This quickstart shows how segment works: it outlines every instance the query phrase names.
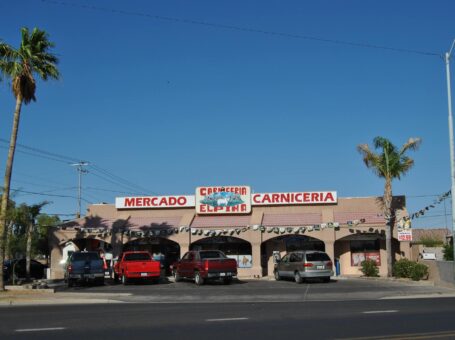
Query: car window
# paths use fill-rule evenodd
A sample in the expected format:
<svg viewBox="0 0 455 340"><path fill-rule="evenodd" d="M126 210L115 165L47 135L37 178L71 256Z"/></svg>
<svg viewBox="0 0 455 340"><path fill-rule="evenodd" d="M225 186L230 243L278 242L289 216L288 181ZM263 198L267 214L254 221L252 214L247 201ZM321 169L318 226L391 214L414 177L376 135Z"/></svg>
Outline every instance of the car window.
<svg viewBox="0 0 455 340"><path fill-rule="evenodd" d="M306 256L306 260L310 262L326 261L330 261L330 260L329 256L325 253L307 253Z"/></svg>
<svg viewBox="0 0 455 340"><path fill-rule="evenodd" d="M189 253L188 256L188 261L193 261L194 259L194 253Z"/></svg>
<svg viewBox="0 0 455 340"><path fill-rule="evenodd" d="M282 259L281 262L289 262L289 255L285 255Z"/></svg>
<svg viewBox="0 0 455 340"><path fill-rule="evenodd" d="M296 254L291 254L289 260L291 262L298 262L298 260Z"/></svg>
<svg viewBox="0 0 455 340"><path fill-rule="evenodd" d="M150 254L146 253L132 253L130 254L126 254L124 258L124 261L147 261L151 260L151 258Z"/></svg>
<svg viewBox="0 0 455 340"><path fill-rule="evenodd" d="M201 260L208 259L218 258L222 258L223 259L227 257L221 252L219 251L202 251L201 250L200 255Z"/></svg>
<svg viewBox="0 0 455 340"><path fill-rule="evenodd" d="M181 260L185 260L184 261L188 260L189 256L190 253L186 253L182 258Z"/></svg>
<svg viewBox="0 0 455 340"><path fill-rule="evenodd" d="M73 261L86 261L99 260L100 258L98 254L94 252L82 252L80 253L73 253L71 259Z"/></svg>

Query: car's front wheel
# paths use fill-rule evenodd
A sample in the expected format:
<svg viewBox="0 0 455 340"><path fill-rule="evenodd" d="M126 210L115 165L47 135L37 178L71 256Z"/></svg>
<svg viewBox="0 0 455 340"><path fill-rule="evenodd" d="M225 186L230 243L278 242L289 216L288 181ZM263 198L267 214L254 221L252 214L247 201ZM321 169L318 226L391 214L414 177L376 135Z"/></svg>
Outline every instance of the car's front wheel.
<svg viewBox="0 0 455 340"><path fill-rule="evenodd" d="M127 285L128 284L128 280L126 276L123 274L122 273L121 281L123 285Z"/></svg>
<svg viewBox="0 0 455 340"><path fill-rule="evenodd" d="M281 279L281 277L278 271L279 270L275 270L274 275L276 281L282 280Z"/></svg>
<svg viewBox="0 0 455 340"><path fill-rule="evenodd" d="M174 269L174 276L175 282L179 282L181 281L181 277L176 269L175 271Z"/></svg>

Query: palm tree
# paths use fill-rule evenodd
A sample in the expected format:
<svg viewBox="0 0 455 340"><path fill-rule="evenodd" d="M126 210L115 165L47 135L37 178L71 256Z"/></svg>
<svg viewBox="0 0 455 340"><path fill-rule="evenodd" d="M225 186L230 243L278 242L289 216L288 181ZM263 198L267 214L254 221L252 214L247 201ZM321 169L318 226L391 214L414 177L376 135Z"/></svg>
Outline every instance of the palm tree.
<svg viewBox="0 0 455 340"><path fill-rule="evenodd" d="M0 209L0 265L3 265L5 249L6 227L6 211L10 190L10 184L20 118L22 104L28 104L32 101L36 101L35 93L36 87L35 76L38 75L44 82L50 78L59 79L59 72L56 66L58 62L57 57L48 51L55 45L47 39L49 34L35 27L30 34L28 28L21 28L22 37L20 47L16 49L0 41L0 72L6 77L12 78L12 91L16 100L10 143L6 164L2 199ZM0 275L0 291L4 291L3 275Z"/></svg>
<svg viewBox="0 0 455 340"><path fill-rule="evenodd" d="M387 139L383 137L376 137L373 141L374 149L380 149L381 153L376 153L371 150L367 144L362 144L357 146L357 150L362 154L365 165L369 168L379 177L385 179L385 183L383 200L383 210L386 221L386 241L387 263L387 276L392 276L392 267L393 263L392 250L392 234L395 218L392 208L392 179L401 179L401 176L406 174L410 170L414 164L414 160L405 155L408 150L417 150L421 142L421 138L411 138L399 149Z"/></svg>

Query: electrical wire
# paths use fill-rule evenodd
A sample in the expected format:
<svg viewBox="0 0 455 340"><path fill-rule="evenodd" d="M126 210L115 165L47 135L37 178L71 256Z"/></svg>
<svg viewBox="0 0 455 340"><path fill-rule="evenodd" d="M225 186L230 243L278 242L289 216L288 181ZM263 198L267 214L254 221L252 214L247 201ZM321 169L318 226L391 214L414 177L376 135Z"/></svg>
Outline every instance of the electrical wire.
<svg viewBox="0 0 455 340"><path fill-rule="evenodd" d="M323 42L328 43L348 46L362 48L375 49L379 49L402 53L408 53L421 55L442 57L442 54L433 52L384 46L367 43L361 43L334 39L324 38L313 36L289 33L278 32L252 28L209 22L180 18L156 15L138 12L128 11L104 7L52 0L40 0L45 3L69 7L73 7L97 11L113 13L123 15L144 17L144 18L163 21L188 24L223 29L274 36L289 38Z"/></svg>
<svg viewBox="0 0 455 340"><path fill-rule="evenodd" d="M41 192L36 192L21 190L22 189L11 188L11 189L13 192L17 192L35 195L46 196L54 197L71 198L78 199L78 197L69 195L48 194ZM81 197L81 200L89 204L93 204L93 202L91 202Z"/></svg>

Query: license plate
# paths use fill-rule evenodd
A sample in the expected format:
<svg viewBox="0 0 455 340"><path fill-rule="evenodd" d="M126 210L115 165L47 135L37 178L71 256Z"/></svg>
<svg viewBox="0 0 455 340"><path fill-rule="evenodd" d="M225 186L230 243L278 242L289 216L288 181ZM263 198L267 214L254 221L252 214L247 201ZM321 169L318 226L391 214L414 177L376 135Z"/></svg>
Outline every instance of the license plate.
<svg viewBox="0 0 455 340"><path fill-rule="evenodd" d="M221 277L226 276L226 273L220 273L220 275Z"/></svg>
<svg viewBox="0 0 455 340"><path fill-rule="evenodd" d="M145 277L143 276L148 276L148 274L146 273L141 273L141 276Z"/></svg>
<svg viewBox="0 0 455 340"><path fill-rule="evenodd" d="M315 267L318 269L324 269L324 265L319 265Z"/></svg>

